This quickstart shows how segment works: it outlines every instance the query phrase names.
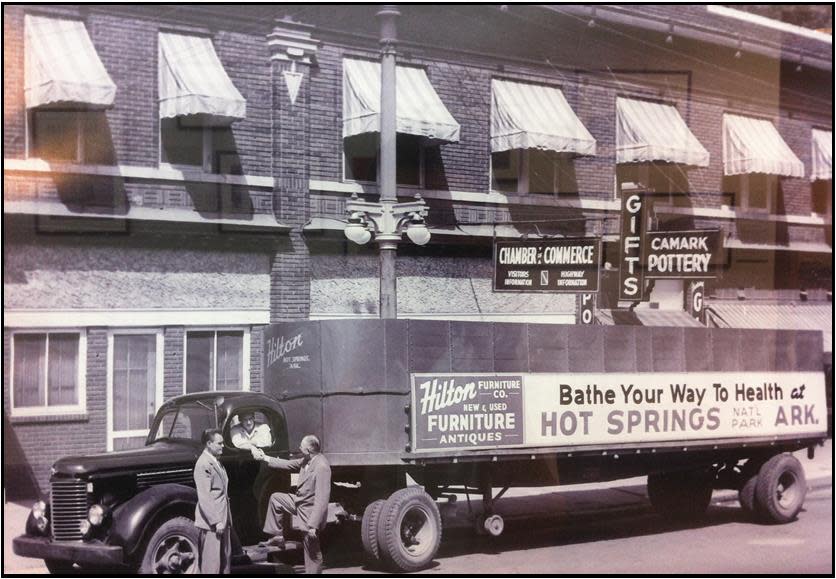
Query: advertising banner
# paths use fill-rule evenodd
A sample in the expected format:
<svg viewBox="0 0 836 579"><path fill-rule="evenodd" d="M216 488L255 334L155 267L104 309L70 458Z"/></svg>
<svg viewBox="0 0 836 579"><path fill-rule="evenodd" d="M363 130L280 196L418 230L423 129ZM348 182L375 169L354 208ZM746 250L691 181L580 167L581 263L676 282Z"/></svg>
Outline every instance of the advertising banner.
<svg viewBox="0 0 836 579"><path fill-rule="evenodd" d="M565 238L561 239L529 241L499 241L494 243L494 291L525 292L558 292L577 293L598 291L601 242L599 238Z"/></svg>
<svg viewBox="0 0 836 579"><path fill-rule="evenodd" d="M412 374L413 450L418 451L476 450L509 447L533 447L665 442L824 434L827 423L824 377L821 372L694 372L686 373L450 374Z"/></svg>

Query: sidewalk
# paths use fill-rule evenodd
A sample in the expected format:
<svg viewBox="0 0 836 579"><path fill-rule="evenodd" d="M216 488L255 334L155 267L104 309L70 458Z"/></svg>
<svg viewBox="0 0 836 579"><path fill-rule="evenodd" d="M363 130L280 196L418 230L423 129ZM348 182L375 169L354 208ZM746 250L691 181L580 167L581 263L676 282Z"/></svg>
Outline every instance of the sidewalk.
<svg viewBox="0 0 836 579"><path fill-rule="evenodd" d="M541 516L556 517L562 512L590 516L602 512L612 513L648 509L645 487L645 476L602 483L593 483L556 487L510 489L496 505L497 512L507 519L530 518ZM12 539L23 533L32 501L25 503L8 503L4 504L3 533L4 544L3 573L45 573L42 560L18 557L12 552ZM808 460L805 449L796 453L804 468L809 489L832 487L832 467L833 451L832 440L827 440L823 447L816 447L815 459ZM472 523L469 517L467 501L464 495L459 495L456 504L440 504L446 527L454 528L471 527ZM716 504L737 502L737 491L723 490L714 492L712 500ZM471 508L477 513L481 511L481 499L471 497Z"/></svg>

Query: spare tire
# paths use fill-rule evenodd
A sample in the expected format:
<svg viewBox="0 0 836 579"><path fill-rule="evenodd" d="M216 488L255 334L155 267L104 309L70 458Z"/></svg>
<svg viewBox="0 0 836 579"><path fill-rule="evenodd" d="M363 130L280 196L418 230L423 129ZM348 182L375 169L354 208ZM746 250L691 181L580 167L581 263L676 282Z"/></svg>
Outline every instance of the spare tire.
<svg viewBox="0 0 836 579"><path fill-rule="evenodd" d="M647 485L648 498L656 511L663 516L677 521L698 518L705 513L710 503L713 490L713 480L708 471L700 470L652 474L648 476Z"/></svg>

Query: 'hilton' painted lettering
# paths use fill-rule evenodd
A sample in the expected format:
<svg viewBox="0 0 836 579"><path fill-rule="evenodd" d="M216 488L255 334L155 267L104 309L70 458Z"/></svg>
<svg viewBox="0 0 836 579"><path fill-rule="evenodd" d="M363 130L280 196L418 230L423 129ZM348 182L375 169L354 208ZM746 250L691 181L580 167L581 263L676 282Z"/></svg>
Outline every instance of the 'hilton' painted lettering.
<svg viewBox="0 0 836 579"><path fill-rule="evenodd" d="M441 381L435 379L423 383L418 386L423 392L421 399L421 415L438 410L469 400L471 400L477 396L476 386L474 382L470 382L462 386L456 386L454 379Z"/></svg>

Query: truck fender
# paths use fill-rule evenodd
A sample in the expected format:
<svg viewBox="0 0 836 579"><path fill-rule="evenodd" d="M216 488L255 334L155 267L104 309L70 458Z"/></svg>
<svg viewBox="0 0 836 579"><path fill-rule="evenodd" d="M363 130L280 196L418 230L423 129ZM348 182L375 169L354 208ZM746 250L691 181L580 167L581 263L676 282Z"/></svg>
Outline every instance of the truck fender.
<svg viewBox="0 0 836 579"><path fill-rule="evenodd" d="M110 533L109 543L122 546L126 550L126 555L131 556L142 546L142 540L147 536L146 532L154 532L149 527L163 510L171 510L190 518L194 518L194 510L197 503L197 494L196 489L181 484L167 483L150 487L114 509L112 518L113 522Z"/></svg>

